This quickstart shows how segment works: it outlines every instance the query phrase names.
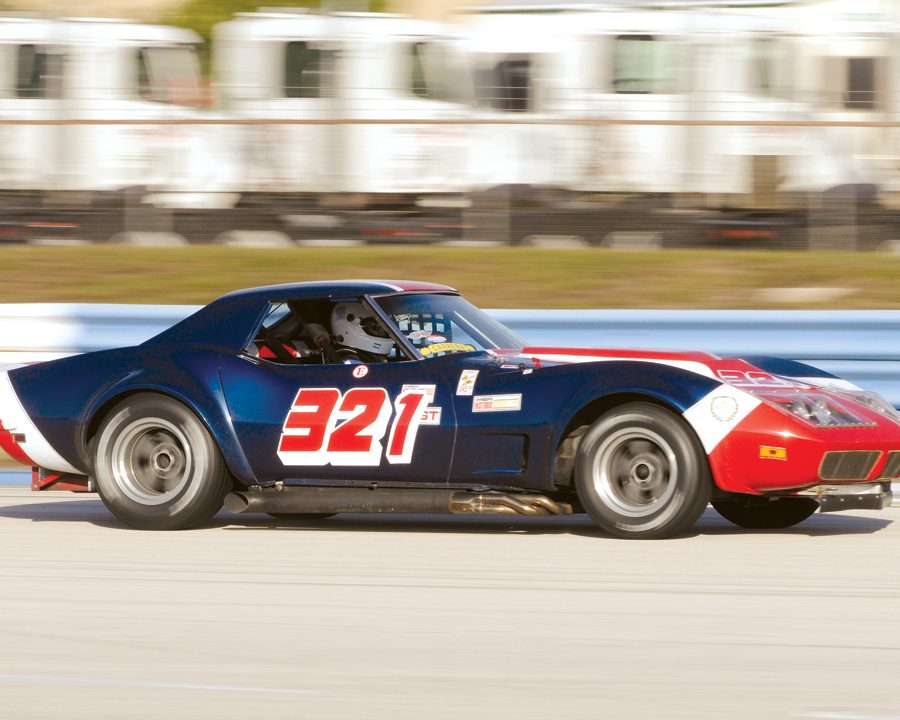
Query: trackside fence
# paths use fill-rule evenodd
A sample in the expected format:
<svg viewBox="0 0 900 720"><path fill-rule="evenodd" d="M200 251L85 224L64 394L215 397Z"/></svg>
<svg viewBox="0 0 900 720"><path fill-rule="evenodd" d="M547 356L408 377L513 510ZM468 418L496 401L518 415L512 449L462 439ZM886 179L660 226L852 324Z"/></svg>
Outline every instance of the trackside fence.
<svg viewBox="0 0 900 720"><path fill-rule="evenodd" d="M507 309L488 311L533 344L577 346L706 350L721 355L773 355L805 361L850 380L865 388L881 393L896 406L900 408L900 311L804 311L632 310L539 310ZM184 305L26 304L0 304L0 365L33 362L102 349L137 344L166 329L198 308Z"/></svg>

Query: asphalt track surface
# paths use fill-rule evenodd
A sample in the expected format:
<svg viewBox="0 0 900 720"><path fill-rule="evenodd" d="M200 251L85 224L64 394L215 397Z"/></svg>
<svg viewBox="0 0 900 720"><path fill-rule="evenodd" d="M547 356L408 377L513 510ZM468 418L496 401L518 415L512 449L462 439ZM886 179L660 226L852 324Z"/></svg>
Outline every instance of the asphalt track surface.
<svg viewBox="0 0 900 720"><path fill-rule="evenodd" d="M839 720L900 718L900 507L815 516L793 530L753 533L732 527L709 509L690 536L668 541L622 541L603 535L584 516L538 519L348 515L317 522L282 523L261 515L219 515L207 529L161 533L132 531L119 524L93 495L33 494L23 487L0 489L0 715L4 718L458 718L833 718Z"/></svg>

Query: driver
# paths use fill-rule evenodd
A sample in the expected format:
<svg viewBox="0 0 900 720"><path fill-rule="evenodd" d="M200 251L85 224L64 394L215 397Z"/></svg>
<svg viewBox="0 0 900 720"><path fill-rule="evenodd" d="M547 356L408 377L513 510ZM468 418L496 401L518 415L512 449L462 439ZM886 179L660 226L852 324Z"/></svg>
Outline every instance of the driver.
<svg viewBox="0 0 900 720"><path fill-rule="evenodd" d="M394 342L389 338L388 334L376 317L361 303L357 302L337 303L332 310L331 321L331 329L338 356L344 363L361 362L384 362L394 346Z"/></svg>

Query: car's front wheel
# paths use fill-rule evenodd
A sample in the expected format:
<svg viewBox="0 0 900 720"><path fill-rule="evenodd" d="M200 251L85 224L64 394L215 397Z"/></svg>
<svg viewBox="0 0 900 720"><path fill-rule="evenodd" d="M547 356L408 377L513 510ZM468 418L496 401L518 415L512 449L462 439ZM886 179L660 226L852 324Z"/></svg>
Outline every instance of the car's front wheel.
<svg viewBox="0 0 900 720"><path fill-rule="evenodd" d="M712 501L713 508L727 520L740 527L751 529L782 529L798 524L816 512L818 504L814 499L786 497L778 498L769 498L745 495L741 496L737 495L724 499L717 499Z"/></svg>
<svg viewBox="0 0 900 720"><path fill-rule="evenodd" d="M575 463L575 483L579 498L586 511L601 528L617 536L629 538L665 538L685 532L696 522L708 503L711 487L710 471L704 452L697 439L679 416L667 409L650 403L636 402L613 409L596 420L579 443Z"/></svg>
<svg viewBox="0 0 900 720"><path fill-rule="evenodd" d="M127 398L113 408L102 422L94 444L94 472L99 493L104 503L117 518L138 529L185 529L205 523L222 507L224 497L231 487L231 479L221 453L202 422L184 405L166 396L143 393Z"/></svg>

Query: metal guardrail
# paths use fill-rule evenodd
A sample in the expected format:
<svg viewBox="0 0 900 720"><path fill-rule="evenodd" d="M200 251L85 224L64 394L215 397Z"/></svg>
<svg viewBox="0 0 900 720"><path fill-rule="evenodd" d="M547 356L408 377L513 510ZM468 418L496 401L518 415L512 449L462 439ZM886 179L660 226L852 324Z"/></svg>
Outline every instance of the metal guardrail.
<svg viewBox="0 0 900 720"><path fill-rule="evenodd" d="M528 339L551 344L703 350L725 356L770 355L803 361L847 379L867 389L881 393L896 407L900 407L900 311L652 310L494 310L492 314Z"/></svg>
<svg viewBox="0 0 900 720"><path fill-rule="evenodd" d="M900 408L900 311L843 311L591 310L504 310L489 312L534 344L606 347L635 347L669 349L700 349L723 355L773 355L800 360L817 366L880 393ZM0 304L0 364L46 360L71 354L140 343L190 314L197 306L175 305L37 304Z"/></svg>
<svg viewBox="0 0 900 720"><path fill-rule="evenodd" d="M166 329L198 309L190 305L158 305L66 304L49 303L45 304L0 304L0 364L6 364L47 360L74 354L138 344Z"/></svg>
<svg viewBox="0 0 900 720"><path fill-rule="evenodd" d="M503 310L488 311L532 343L552 345L706 350L723 355L775 355L805 361L853 381L865 388L879 392L900 408L900 311L806 311L556 310ZM137 344L166 329L198 308L185 305L29 304L0 304L0 364L37 361L108 348ZM31 477L26 471L0 473L0 485L27 485Z"/></svg>

